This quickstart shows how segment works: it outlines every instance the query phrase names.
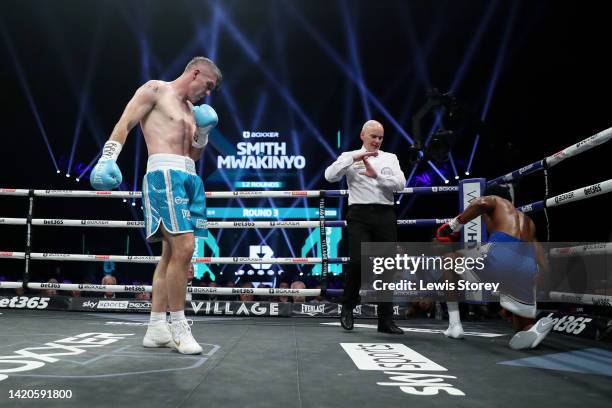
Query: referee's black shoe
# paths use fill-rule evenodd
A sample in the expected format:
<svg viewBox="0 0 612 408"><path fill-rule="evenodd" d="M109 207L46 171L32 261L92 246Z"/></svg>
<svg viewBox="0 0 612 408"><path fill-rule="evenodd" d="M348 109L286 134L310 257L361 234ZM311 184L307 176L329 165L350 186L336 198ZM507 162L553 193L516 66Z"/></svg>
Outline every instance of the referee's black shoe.
<svg viewBox="0 0 612 408"><path fill-rule="evenodd" d="M353 307L349 305L343 304L342 307L340 317L341 326L346 330L353 330L354 326L354 324Z"/></svg>
<svg viewBox="0 0 612 408"><path fill-rule="evenodd" d="M392 319L382 319L378 321L378 332L386 333L391 334L404 334L404 331L397 326Z"/></svg>

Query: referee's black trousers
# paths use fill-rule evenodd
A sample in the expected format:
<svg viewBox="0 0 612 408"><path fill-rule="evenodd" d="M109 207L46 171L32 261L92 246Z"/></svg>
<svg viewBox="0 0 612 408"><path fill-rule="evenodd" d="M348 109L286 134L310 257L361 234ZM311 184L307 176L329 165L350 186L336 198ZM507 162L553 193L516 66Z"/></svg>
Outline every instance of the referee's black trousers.
<svg viewBox="0 0 612 408"><path fill-rule="evenodd" d="M360 303L359 291L361 284L361 242L397 242L397 218L394 206L390 205L370 204L352 204L349 208L346 218L347 222L350 261L348 270L345 276L345 286L344 295L342 299L343 307L353 307ZM393 315L393 304L389 302L378 303L378 320L390 319Z"/></svg>

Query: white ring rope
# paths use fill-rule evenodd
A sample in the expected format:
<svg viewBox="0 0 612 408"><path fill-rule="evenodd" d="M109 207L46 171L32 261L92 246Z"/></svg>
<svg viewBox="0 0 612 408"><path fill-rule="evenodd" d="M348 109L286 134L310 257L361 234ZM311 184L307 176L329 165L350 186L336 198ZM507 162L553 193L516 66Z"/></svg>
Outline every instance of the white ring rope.
<svg viewBox="0 0 612 408"><path fill-rule="evenodd" d="M612 192L612 179L611 179L563 193L545 200L542 200L525 205L517 207L518 210L524 212L528 212L540 210L547 208L559 206L604 194Z"/></svg>
<svg viewBox="0 0 612 408"><path fill-rule="evenodd" d="M589 294L582 294L563 292L559 292L551 291L549 295L552 301L572 303L605 306L612 306L612 296L607 295Z"/></svg>
<svg viewBox="0 0 612 408"><path fill-rule="evenodd" d="M271 288L236 288L214 287L201 287L187 286L187 293L198 294L228 296L234 296L242 294L247 294L257 296L273 296L304 297L321 296L321 289L293 289ZM26 284L27 288L37 290L45 290L49 289L69 291L98 292L129 293L135 293L152 292L152 286L148 285L113 285L79 284L49 283L39 282L30 282ZM612 305L612 296L593 294L582 294L552 291L549 295L552 301L598 305ZM23 287L23 282L0 282L0 289L8 288L13 289Z"/></svg>
<svg viewBox="0 0 612 408"><path fill-rule="evenodd" d="M321 296L321 289L292 289L270 288L235 288L213 287L199 287L187 286L187 293L213 295L230 296L234 296L242 294L250 294L256 296L275 296L302 297ZM152 291L152 286L148 285L107 285L85 284L69 284L34 282L30 282L25 285L30 289L41 290L50 289L70 291L76 290L86 292L140 293ZM572 303L612 306L612 296L593 294L580 294L554 291L549 294L551 300ZM0 282L0 289L10 289L21 288L24 282Z"/></svg>
<svg viewBox="0 0 612 408"><path fill-rule="evenodd" d="M230 229L259 228L319 228L319 221L206 221L206 228L211 229L215 229L219 228ZM32 219L32 225L45 226L93 227L122 228L144 228L144 221L103 220L54 219ZM26 225L27 218L0 218L0 224L13 225ZM337 226L345 226L347 222L341 221L342 225Z"/></svg>
<svg viewBox="0 0 612 408"><path fill-rule="evenodd" d="M303 296L311 297L321 295L321 289L294 289L272 288L236 288L214 287L201 287L187 286L187 292L195 294L220 295L224 296L231 295L249 294L257 296L286 296L290 297ZM88 292L138 293L152 292L152 285L107 285L85 284L46 283L40 282L30 282L26 285L29 289L40 290L52 289L59 290L71 291L75 290ZM23 282L0 282L0 288L19 288L23 286Z"/></svg>
<svg viewBox="0 0 612 408"><path fill-rule="evenodd" d="M546 163L549 168L568 158L575 156L591 149L608 141L612 138L612 127L595 134L587 138L552 155L545 158Z"/></svg>
<svg viewBox="0 0 612 408"><path fill-rule="evenodd" d="M22 288L23 286L23 282L2 281L1 281L0 282L0 289L7 288L7 289L11 289Z"/></svg>
<svg viewBox="0 0 612 408"><path fill-rule="evenodd" d="M612 179L610 179L605 181L581 188L552 197L546 200L546 206L548 208L581 200L612 192Z"/></svg>
<svg viewBox="0 0 612 408"><path fill-rule="evenodd" d="M348 195L348 190L317 190L301 191L297 190L295 191L233 191L205 192L206 198L296 198L330 196L344 196ZM141 191L107 191L73 190L33 190L33 196L57 197L90 198L126 198L133 199L142 197ZM438 193L458 192L458 186L436 186L434 187L418 187L404 188L403 190L395 192L395 194ZM0 188L0 195L13 196L28 196L30 191L29 189Z"/></svg>
<svg viewBox="0 0 612 408"><path fill-rule="evenodd" d="M487 182L487 185L494 185L502 183L507 183L518 179L524 176L546 168L551 168L562 161L566 159L577 155L593 148L608 141L612 138L612 127L602 131L560 151L550 156L549 156L506 174L492 179Z"/></svg>
<svg viewBox="0 0 612 408"><path fill-rule="evenodd" d="M98 262L111 261L123 263L158 263L161 257L155 256L132 256L110 255L80 254L44 253L33 253L29 256L34 260L73 261L79 261ZM315 264L322 263L322 258L318 257L299 257L293 258L289 257L273 258L235 257L198 257L192 259L191 263L212 264ZM0 251L0 258L10 258L25 259L25 252ZM330 263L343 263L348 262L349 257L342 257L338 258L329 258Z"/></svg>
<svg viewBox="0 0 612 408"><path fill-rule="evenodd" d="M612 241L607 243L600 243L581 245L568 247L558 248L553 248L549 250L549 254L553 257L568 257L580 255L601 255L612 254Z"/></svg>
<svg viewBox="0 0 612 408"><path fill-rule="evenodd" d="M206 221L206 229L254 229L285 228L289 229L308 228L317 228L321 225L319 221L250 221L237 220L233 221ZM104 220L53 219L32 219L32 225L40 226L77 227L129 228L144 228L144 221ZM417 226L424 225L438 225L449 222L450 218L444 219L409 219L397 220L397 225L413 225ZM0 218L0 225L27 225L27 219L25 218ZM330 220L325 222L326 226L333 227L346 227L346 221L342 220Z"/></svg>

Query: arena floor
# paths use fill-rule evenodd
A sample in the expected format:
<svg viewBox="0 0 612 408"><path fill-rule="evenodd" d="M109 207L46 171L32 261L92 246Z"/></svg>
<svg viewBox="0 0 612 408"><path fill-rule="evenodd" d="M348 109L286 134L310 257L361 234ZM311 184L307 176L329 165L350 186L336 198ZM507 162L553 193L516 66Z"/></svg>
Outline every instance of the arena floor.
<svg viewBox="0 0 612 408"><path fill-rule="evenodd" d="M343 331L336 320L308 318L242 318L196 317L192 330L205 349L201 356L183 356L169 349L144 349L141 344L149 315L2 310L0 317L0 369L7 377L0 376L0 406L89 407L363 407L448 406L461 407L572 406L609 407L612 403L612 345L553 334L536 350L514 351L506 347L512 330L502 320L477 324L465 323L464 327L470 334L463 340L446 339L438 330L445 328L445 322L416 319L398 322L407 332L401 337L376 332L375 320L358 320L354 332ZM71 398L33 399L35 390L71 390ZM400 360L410 362L394 369L377 367L371 360L377 356L392 365ZM18 389L24 395L33 398L15 398Z"/></svg>

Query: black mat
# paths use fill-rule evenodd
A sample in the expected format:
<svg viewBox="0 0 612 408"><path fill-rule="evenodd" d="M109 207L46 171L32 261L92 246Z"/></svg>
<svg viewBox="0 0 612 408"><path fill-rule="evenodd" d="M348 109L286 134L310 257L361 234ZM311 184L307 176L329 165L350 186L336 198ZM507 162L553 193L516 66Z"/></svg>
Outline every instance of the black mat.
<svg viewBox="0 0 612 408"><path fill-rule="evenodd" d="M399 326L410 329L403 337L376 333L375 320L357 320L363 326L346 333L332 320L304 318L243 318L197 317L192 328L195 336L206 349L202 356L182 356L168 349L144 349L141 345L148 316L143 314L97 314L3 310L0 316L0 372L9 376L0 382L0 406L93 407L381 407L429 406L478 407L554 406L609 407L612 403L612 351L607 343L588 341L551 334L537 350L515 351L509 349L510 327L499 321L463 325L466 331L475 333L464 340L449 340L437 331L445 328L445 322L415 319L400 322ZM351 350L387 350L401 348L411 354L413 369L364 370L357 366L344 348ZM71 390L71 399L10 399L18 390L27 390L32 398L34 390ZM377 354L387 362L394 362L395 352ZM353 356L367 352L351 351ZM20 367L23 371L5 372Z"/></svg>

